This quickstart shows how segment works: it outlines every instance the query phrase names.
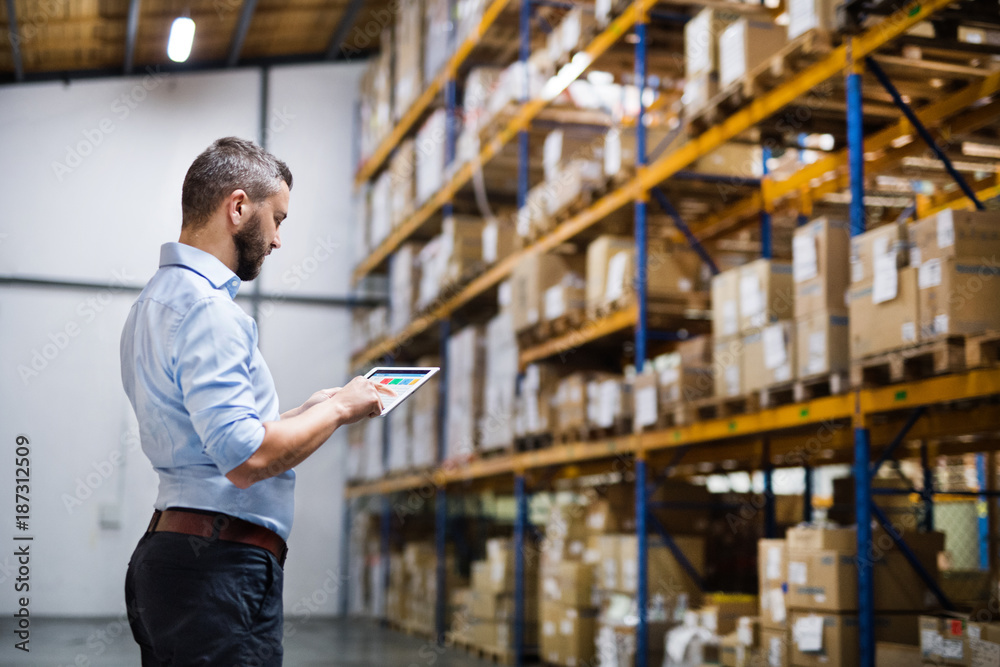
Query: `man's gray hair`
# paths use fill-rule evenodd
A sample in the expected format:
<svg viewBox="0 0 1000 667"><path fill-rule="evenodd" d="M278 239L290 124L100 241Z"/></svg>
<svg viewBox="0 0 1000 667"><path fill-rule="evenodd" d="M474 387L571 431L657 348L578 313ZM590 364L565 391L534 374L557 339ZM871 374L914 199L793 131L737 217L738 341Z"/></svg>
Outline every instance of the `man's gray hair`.
<svg viewBox="0 0 1000 667"><path fill-rule="evenodd" d="M292 175L286 164L253 142L236 137L226 137L217 140L194 160L185 177L182 190L182 227L187 228L197 228L207 222L218 207L234 190L243 189L251 201L260 202L280 191L283 180L291 190L292 184Z"/></svg>

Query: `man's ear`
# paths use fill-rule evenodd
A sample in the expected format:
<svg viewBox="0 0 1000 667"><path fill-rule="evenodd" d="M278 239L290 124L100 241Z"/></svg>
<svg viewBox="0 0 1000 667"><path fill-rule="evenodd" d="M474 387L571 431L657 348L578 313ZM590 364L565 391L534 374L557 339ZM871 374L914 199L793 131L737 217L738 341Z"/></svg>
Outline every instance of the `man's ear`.
<svg viewBox="0 0 1000 667"><path fill-rule="evenodd" d="M227 201L227 215L231 224L238 226L242 221L243 217L247 212L246 207L249 201L245 191L241 189L237 189L232 192Z"/></svg>

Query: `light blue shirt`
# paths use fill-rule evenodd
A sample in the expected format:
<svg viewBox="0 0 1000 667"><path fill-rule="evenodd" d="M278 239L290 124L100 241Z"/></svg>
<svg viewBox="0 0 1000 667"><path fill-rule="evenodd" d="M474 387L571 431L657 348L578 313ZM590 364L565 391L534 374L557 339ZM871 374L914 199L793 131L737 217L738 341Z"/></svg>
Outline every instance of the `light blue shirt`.
<svg viewBox="0 0 1000 667"><path fill-rule="evenodd" d="M159 268L131 308L121 339L121 368L123 384L139 422L141 446L159 475L160 483L155 508L186 507L221 512L267 527L287 540L293 520L295 474L293 470L258 482L242 491L224 476L247 460L261 445L264 435L263 423L280 419L277 396L272 376L258 348L258 333L255 321L233 301L242 281L214 255L181 243L165 243L161 248Z"/></svg>

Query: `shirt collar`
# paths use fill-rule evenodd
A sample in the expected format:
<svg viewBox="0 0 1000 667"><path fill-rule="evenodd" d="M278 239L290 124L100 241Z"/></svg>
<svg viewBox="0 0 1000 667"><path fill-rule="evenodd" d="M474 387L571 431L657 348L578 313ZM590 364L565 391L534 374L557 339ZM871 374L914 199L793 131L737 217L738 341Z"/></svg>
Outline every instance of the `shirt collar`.
<svg viewBox="0 0 1000 667"><path fill-rule="evenodd" d="M192 246L177 242L170 242L162 244L160 254L160 267L171 266L181 266L189 269L204 277L217 289L224 287L231 298L235 298L242 281L223 263L215 256Z"/></svg>

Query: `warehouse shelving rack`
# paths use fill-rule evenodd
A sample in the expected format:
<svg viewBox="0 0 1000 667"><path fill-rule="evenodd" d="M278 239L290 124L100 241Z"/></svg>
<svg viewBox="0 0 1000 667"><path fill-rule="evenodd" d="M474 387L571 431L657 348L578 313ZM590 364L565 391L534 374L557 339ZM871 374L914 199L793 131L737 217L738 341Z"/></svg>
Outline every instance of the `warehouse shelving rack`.
<svg viewBox="0 0 1000 667"><path fill-rule="evenodd" d="M452 315L505 280L522 257L552 250L628 204L634 204L637 265L644 265L648 197L653 196L695 248L759 218L765 254L769 254L770 212L791 199L804 217L821 196L849 188L852 235L865 231L864 170L881 171L921 147L915 142L897 147L896 139L915 133L934 142L925 125L946 122L959 134L995 120L1000 101L976 105L1000 90L1000 72L985 73L976 81L913 112L871 55L952 2L945 0L909 3L830 51L827 55L723 121L645 165L645 127L640 118L636 131L641 163L634 177L526 248L503 259L412 322L403 332L352 357L352 365L359 368L377 359L396 357L407 344L440 325L443 367L447 368L445 344ZM873 504L870 478L905 440L926 440L1000 431L1000 415L982 406L1000 397L1000 369L985 368L882 387L857 389L842 394L674 428L590 442L573 443L453 466L445 462L433 471L349 486L345 526L349 525L351 498L382 497L383 530L387 530L390 495L431 490L436 498L438 567L437 638L443 642L445 630L443 571L448 488L475 481L513 479L515 502L515 643L517 664L522 664L524 581L523 547L527 529L528 480L540 471L570 470L615 460L630 460L636 480L636 514L639 545L637 665L645 666L648 485L653 468L670 469L681 459L742 460L747 467L765 470L765 516L774 516L770 479L774 465L811 466L814 460L826 463L852 460L857 483L858 554L871 553L871 516L888 525L886 516ZM766 174L749 196L689 228L657 186L682 174L689 165L797 101L810 90L846 72L848 147L801 168L790 179L774 182ZM477 160L457 170L443 189L356 266L355 281L382 267L389 256L439 209L447 210L453 197L471 178L474 169L496 156L505 144L519 137L518 205L524 205L527 189L527 129L547 104L628 31L635 31L635 81L646 86L646 21L655 1L639 0L630 5L559 75L555 94L530 101L525 90L519 111L483 148ZM649 340L657 335L648 328L644 276L638 275L636 304L520 354L522 366L634 328L636 363L640 371ZM460 49L437 79L358 173L359 182L373 175L443 86L449 115L454 113L454 75L464 56ZM945 208L958 208L1000 195L1000 174L993 174L970 185L954 169L950 170L961 190L918 199L907 213L924 216ZM867 64L904 115L896 122L865 137L861 74ZM874 666L872 562L859 558L860 648L862 667ZM531 1L520 6L520 60L528 60ZM998 449L994 442L972 445L959 442L947 445L956 451ZM480 36L504 5L505 0L495 0L484 16ZM927 504L935 494L929 484L918 493ZM811 479L808 473L804 504L811 509ZM454 154L454 126L449 123L449 160ZM922 571L903 541L898 540L899 548ZM873 466L872 446L886 445ZM440 419L439 448L444 441L445 419ZM866 165L865 152L881 154ZM442 382L442 412L446 403L446 382ZM992 497L996 492L982 490L976 497ZM658 529L669 546L671 537Z"/></svg>

